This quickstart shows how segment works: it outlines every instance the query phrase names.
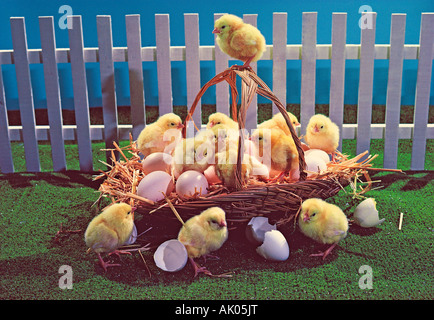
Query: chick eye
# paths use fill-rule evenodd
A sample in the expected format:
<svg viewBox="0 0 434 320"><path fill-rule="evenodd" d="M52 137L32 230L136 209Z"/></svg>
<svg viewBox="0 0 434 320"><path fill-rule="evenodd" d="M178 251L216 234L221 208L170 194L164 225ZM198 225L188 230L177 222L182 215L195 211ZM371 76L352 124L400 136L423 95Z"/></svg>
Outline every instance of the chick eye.
<svg viewBox="0 0 434 320"><path fill-rule="evenodd" d="M207 152L206 152L202 155L207 156Z"/></svg>
<svg viewBox="0 0 434 320"><path fill-rule="evenodd" d="M325 127L323 126L319 127L322 129Z"/></svg>
<svg viewBox="0 0 434 320"><path fill-rule="evenodd" d="M172 122L172 123L169 124L172 126L174 126L176 124Z"/></svg>
<svg viewBox="0 0 434 320"><path fill-rule="evenodd" d="M216 124L221 124L221 122L217 122Z"/></svg>
<svg viewBox="0 0 434 320"><path fill-rule="evenodd" d="M314 217L317 213L318 212L313 212L311 215L311 217Z"/></svg>
<svg viewBox="0 0 434 320"><path fill-rule="evenodd" d="M258 140L263 140L263 137L259 137Z"/></svg>
<svg viewBox="0 0 434 320"><path fill-rule="evenodd" d="M220 28L223 29L227 26L224 25Z"/></svg>

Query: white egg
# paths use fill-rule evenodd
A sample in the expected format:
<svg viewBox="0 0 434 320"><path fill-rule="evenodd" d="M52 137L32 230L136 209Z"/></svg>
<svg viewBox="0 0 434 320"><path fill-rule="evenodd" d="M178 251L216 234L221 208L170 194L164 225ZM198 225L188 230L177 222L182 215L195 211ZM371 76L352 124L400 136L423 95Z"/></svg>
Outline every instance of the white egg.
<svg viewBox="0 0 434 320"><path fill-rule="evenodd" d="M319 149L310 149L304 152L305 157L318 157L324 160L325 164L326 163L330 162L330 158L328 154L324 151Z"/></svg>
<svg viewBox="0 0 434 320"><path fill-rule="evenodd" d="M173 181L171 176L167 172L161 171L154 171L144 177L139 183L137 189L137 195L148 199L156 202L164 199L163 193L168 194L172 193L173 187Z"/></svg>
<svg viewBox="0 0 434 320"><path fill-rule="evenodd" d="M123 245L130 245L135 243L137 239L137 229L135 224L134 223L132 232L129 238Z"/></svg>
<svg viewBox="0 0 434 320"><path fill-rule="evenodd" d="M181 270L186 265L188 258L188 254L186 249L184 245L177 239L173 239L163 242L157 249L154 254L154 261L159 268L165 271L170 272L175 272Z"/></svg>
<svg viewBox="0 0 434 320"><path fill-rule="evenodd" d="M176 191L179 196L185 198L193 196L196 192L204 195L208 193L207 189L209 185L207 180L205 176L201 173L193 170L189 170L182 173L178 178L176 182Z"/></svg>
<svg viewBox="0 0 434 320"><path fill-rule="evenodd" d="M309 171L317 173L319 172L327 169L327 166L323 159L319 157L313 156L306 156L305 159L306 166L306 170ZM308 176L310 176L314 173L308 173Z"/></svg>
<svg viewBox="0 0 434 320"><path fill-rule="evenodd" d="M264 217L255 217L251 219L247 225L245 232L247 239L252 243L256 245L261 245L264 241L265 233L272 230L276 230L277 229L276 225L272 225L268 223L268 218Z"/></svg>
<svg viewBox="0 0 434 320"><path fill-rule="evenodd" d="M284 261L288 259L289 255L289 246L285 238L281 232L277 230L272 230L265 233L264 241L263 244L256 249L256 252L263 257L268 260L277 261Z"/></svg>
<svg viewBox="0 0 434 320"><path fill-rule="evenodd" d="M361 202L356 208L353 216L356 224L362 227L367 228L376 226L380 224L386 220L384 218L380 220L378 211L376 208L376 203L374 198L368 198Z"/></svg>
<svg viewBox="0 0 434 320"><path fill-rule="evenodd" d="M147 156L142 162L142 166L145 173L146 174L148 174L155 171L164 171L169 173L170 171L172 160L173 159L171 155L166 153L160 152L156 152Z"/></svg>

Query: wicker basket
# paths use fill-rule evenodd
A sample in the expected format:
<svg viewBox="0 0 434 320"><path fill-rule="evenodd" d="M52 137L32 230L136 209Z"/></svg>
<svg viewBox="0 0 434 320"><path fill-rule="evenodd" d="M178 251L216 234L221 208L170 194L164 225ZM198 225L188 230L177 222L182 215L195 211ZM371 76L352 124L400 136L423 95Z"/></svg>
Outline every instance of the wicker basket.
<svg viewBox="0 0 434 320"><path fill-rule="evenodd" d="M228 82L231 88L232 102L232 117L238 121L240 129L244 129L246 112L255 94L259 94L271 100L284 116L299 153L299 162L300 176L299 181L288 183L269 182L260 184L250 184L242 179L240 156L244 139L240 130L238 157L236 173L236 185L235 190L229 190L222 186L212 189L207 195L185 201L172 194L172 201L169 195L165 200L155 203L135 195L135 188L144 174L141 170L140 159L132 141L129 150L133 154L133 158L128 159L123 155L125 168L121 169L112 168L111 173L104 173L98 177L109 177L113 180L117 170L121 175L131 175L126 178L121 177L122 184L126 190L116 191L102 185L100 189L101 193L112 197L113 201L130 201L138 208L136 212L143 214L143 218L154 223L170 223L180 218L185 221L209 207L218 206L225 210L229 227L235 227L248 222L252 217L261 216L267 216L270 222L282 225L294 220L303 200L314 197L324 199L334 196L345 186L349 183L348 172L342 176L334 174L331 178L326 175L314 180L306 180L305 163L302 145L288 117L286 109L263 81L262 81L251 68L240 70L236 65L218 74L202 87L188 113L185 124L192 119L192 115L199 100L209 87L223 81ZM242 83L241 105L237 113L237 97L236 76L240 76ZM115 144L116 149L122 153L121 149ZM178 218L174 212L179 214Z"/></svg>

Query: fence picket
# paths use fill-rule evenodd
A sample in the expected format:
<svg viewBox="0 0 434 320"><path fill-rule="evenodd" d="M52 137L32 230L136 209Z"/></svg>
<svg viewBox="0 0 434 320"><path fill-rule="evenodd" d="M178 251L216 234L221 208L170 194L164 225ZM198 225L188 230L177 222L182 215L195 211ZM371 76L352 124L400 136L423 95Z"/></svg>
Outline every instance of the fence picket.
<svg viewBox="0 0 434 320"><path fill-rule="evenodd" d="M402 76L403 67L404 51L405 36L406 14L392 14L391 22L390 43L390 49L389 70L387 88L386 111L385 125L384 158L383 166L387 168L396 168L398 152L400 112L401 100Z"/></svg>
<svg viewBox="0 0 434 320"><path fill-rule="evenodd" d="M273 92L281 102L286 107L286 96L287 94L286 89L287 59L286 55L287 51L287 12L277 12L273 14L273 46L272 44L273 52L273 82L272 84ZM272 111L273 115L280 112L273 102Z"/></svg>
<svg viewBox="0 0 434 320"><path fill-rule="evenodd" d="M302 22L302 64L301 68L302 72L301 81L300 112L300 120L302 133L304 131L311 116L315 115L315 87L316 75L315 77L316 69L316 45L317 23L317 12L304 12Z"/></svg>
<svg viewBox="0 0 434 320"><path fill-rule="evenodd" d="M14 168L12 155L9 131L9 127L6 104L5 93L3 82L2 69L0 64L0 167L1 173L5 174L14 172Z"/></svg>
<svg viewBox="0 0 434 320"><path fill-rule="evenodd" d="M229 92L229 86L226 82L222 82L215 85L216 89L216 110L225 114L230 115ZM215 34L215 70L216 74L221 72L228 68L228 62L229 58L226 54L221 51L216 42L217 37ZM221 17L224 14L214 14L214 21Z"/></svg>
<svg viewBox="0 0 434 320"><path fill-rule="evenodd" d="M331 61L330 95L330 106L329 115L331 120L338 125L340 132L340 137L338 150L342 151L343 127L344 103L345 72L345 57L346 35L347 13L333 13L332 18L332 38Z"/></svg>
<svg viewBox="0 0 434 320"><path fill-rule="evenodd" d="M373 82L374 61L375 57L375 48L376 12L367 12L362 14L362 20L364 17L370 22L367 28L361 29L360 65L359 80L358 107L357 124L358 122L356 152L359 154L370 149L371 130L372 108Z"/></svg>
<svg viewBox="0 0 434 320"><path fill-rule="evenodd" d="M55 38L53 17L40 17L39 20L41 43L45 86L46 90L47 110L50 129L50 139L52 151L53 169L55 171L62 171L67 169L63 130L63 123L61 105L61 100L57 65L56 54L56 43Z"/></svg>
<svg viewBox="0 0 434 320"><path fill-rule="evenodd" d="M432 75L433 45L434 45L434 13L422 13L419 46L420 44L417 77L416 93L414 111L414 127L412 153L411 168L413 170L423 170L425 161L426 149L427 129L431 81Z"/></svg>
<svg viewBox="0 0 434 320"><path fill-rule="evenodd" d="M40 172L40 166L38 144L36 134L36 125L33 98L33 92L31 83L27 43L24 18L20 17L14 18L14 17L10 19L14 56L14 60L16 73L20 112L23 129L23 137L25 154L26 166L27 171L32 172Z"/></svg>
<svg viewBox="0 0 434 320"><path fill-rule="evenodd" d="M145 100L143 78L142 53L141 40L140 15L134 14L136 15L126 15L125 20L126 18L127 49L130 93L131 115L131 120L133 128L132 133L133 139L137 139L140 133L146 125Z"/></svg>
<svg viewBox="0 0 434 320"><path fill-rule="evenodd" d="M80 170L89 172L93 170L93 166L92 151L90 135L90 125L89 106L86 75L85 62L83 50L83 44L82 21L81 16L69 16L68 19L72 19L73 28L69 29L69 39L71 62L72 79L74 99L75 117L77 128L77 139Z"/></svg>
<svg viewBox="0 0 434 320"><path fill-rule="evenodd" d="M104 137L106 148L113 148L113 141L118 142L119 136L117 109L114 73L113 48L111 17L109 16L97 16L97 28L98 38L99 56L102 96L104 128ZM108 150L106 153L107 163L110 163L111 154ZM116 158L120 157L117 151L115 154Z"/></svg>
<svg viewBox="0 0 434 320"><path fill-rule="evenodd" d="M190 108L194 101L198 92L199 92L201 86L200 79L200 67L199 44L199 19L198 14L184 14L185 44L186 73L187 93L187 107ZM202 123L201 100L198 101L195 111L192 116L194 122L199 129Z"/></svg>
<svg viewBox="0 0 434 320"><path fill-rule="evenodd" d="M156 34L157 62L158 93L159 105L159 114L162 115L168 113L173 112L172 100L172 86L171 71L170 48L170 39L169 14L156 14L155 17Z"/></svg>

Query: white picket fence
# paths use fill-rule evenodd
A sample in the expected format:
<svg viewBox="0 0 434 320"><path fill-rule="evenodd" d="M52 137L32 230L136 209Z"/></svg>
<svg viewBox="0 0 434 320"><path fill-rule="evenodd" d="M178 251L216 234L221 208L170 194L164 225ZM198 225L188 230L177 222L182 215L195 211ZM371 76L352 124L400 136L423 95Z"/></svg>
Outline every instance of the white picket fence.
<svg viewBox="0 0 434 320"><path fill-rule="evenodd" d="M52 147L53 171L66 170L64 140L77 140L80 168L84 171L93 171L91 144L93 140L105 140L107 146L112 147L112 142L128 138L130 131L135 139L146 124L145 101L142 66L142 61L155 61L157 65L159 108L160 115L173 111L172 94L171 61L186 61L187 105L191 105L200 88L200 61L215 61L216 74L228 67L229 58L215 46L204 46L199 43L199 14L184 14L185 30L185 46L170 46L169 14L155 14L156 47L141 47L140 15L126 15L127 47L113 47L111 16L97 16L98 48L84 48L81 16L68 16L73 27L68 31L70 48L60 49L56 48L53 17L39 17L41 49L28 50L24 18L14 17L10 19L13 44L13 50L0 50L0 168L2 173L14 172L10 141L23 141L27 172L37 172L41 171L38 149L38 140L49 140ZM273 60L273 83L269 85L284 105L286 101L286 60L301 60L301 134L315 110L315 82L316 60L331 59L330 106L330 118L341 127L341 139L357 139L357 153L370 149L370 139L385 138L384 168L397 168L398 139L413 139L411 169L424 170L426 139L434 139L434 125L428 123L429 102L432 71L434 32L434 13L422 13L419 45L408 45L404 44L406 14L392 14L390 44L381 45L375 44L376 12L365 13L364 18L371 22L370 28L361 28L361 44L346 44L347 13L332 13L332 43L319 45L316 40L317 28L317 12L305 12L302 21L302 43L297 45L287 45L287 13L273 13L273 44L268 44L262 60ZM404 59L418 59L414 124L399 124L403 61ZM371 124L374 63L374 59L389 59L389 68L385 124ZM343 124L345 63L347 59L360 59L357 124ZM114 73L114 62L128 62L132 125L118 125ZM89 107L85 68L86 62L99 62L101 79L104 125L90 125ZM36 125L29 65L43 63L49 121L49 126ZM6 64L15 64L22 126L9 126L1 67ZM57 63L71 63L76 125L63 125ZM229 114L229 91L226 83L219 83L216 88L216 102L218 111ZM257 98L249 108L246 125L247 130L257 126ZM256 25L257 14L243 15L246 22ZM193 116L196 125L201 123L200 103ZM222 14L215 14L213 18L218 19ZM273 106L273 114L279 111ZM255 62L253 68L258 69Z"/></svg>

